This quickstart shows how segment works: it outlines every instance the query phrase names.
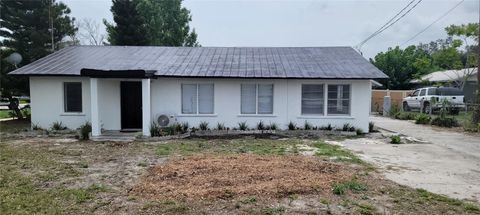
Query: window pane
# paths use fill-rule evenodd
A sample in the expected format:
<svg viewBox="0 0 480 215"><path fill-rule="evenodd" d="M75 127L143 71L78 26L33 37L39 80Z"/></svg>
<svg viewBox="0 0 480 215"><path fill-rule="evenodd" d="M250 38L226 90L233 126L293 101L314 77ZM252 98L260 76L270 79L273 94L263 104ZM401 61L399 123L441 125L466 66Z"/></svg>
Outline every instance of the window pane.
<svg viewBox="0 0 480 215"><path fill-rule="evenodd" d="M350 114L350 85L328 85L328 104L327 102L328 109L327 107L328 114L335 114L346 115Z"/></svg>
<svg viewBox="0 0 480 215"><path fill-rule="evenodd" d="M254 84L242 84L241 87L241 114L255 114L256 112L256 85Z"/></svg>
<svg viewBox="0 0 480 215"><path fill-rule="evenodd" d="M258 114L273 114L273 86L272 84L269 84L265 85L258 85Z"/></svg>
<svg viewBox="0 0 480 215"><path fill-rule="evenodd" d="M323 114L324 108L324 90L323 85L302 85L302 114Z"/></svg>
<svg viewBox="0 0 480 215"><path fill-rule="evenodd" d="M67 112L82 112L82 92L81 83L79 82L67 82L69 83L64 83L64 111Z"/></svg>
<svg viewBox="0 0 480 215"><path fill-rule="evenodd" d="M199 108L199 114L213 114L214 112L214 85L212 84L199 84L198 87L198 92L199 100L198 98Z"/></svg>
<svg viewBox="0 0 480 215"><path fill-rule="evenodd" d="M197 85L195 84L182 84L182 113L185 114L195 114L197 109Z"/></svg>

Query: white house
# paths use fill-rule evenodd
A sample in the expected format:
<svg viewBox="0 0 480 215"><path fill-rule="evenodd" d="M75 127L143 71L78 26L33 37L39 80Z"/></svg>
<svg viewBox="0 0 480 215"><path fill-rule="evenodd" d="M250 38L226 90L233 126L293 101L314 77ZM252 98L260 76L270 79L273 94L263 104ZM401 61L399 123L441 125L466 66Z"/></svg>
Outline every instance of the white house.
<svg viewBox="0 0 480 215"><path fill-rule="evenodd" d="M214 127L219 122L232 128L245 121L252 127L261 120L266 123L275 123L281 128L286 128L290 120L300 126L306 121L313 125L322 126L329 124L339 127L347 123L368 132L371 92L371 80L388 77L350 47L296 47L292 48L254 47L147 47L122 46L77 46L65 48L10 73L10 75L22 75L30 77L30 90L32 114L32 123L46 128L58 120L70 128L76 128L87 121L92 123L92 135L97 136L106 130L140 130L148 137L151 123L157 121L159 116L163 114L174 117L178 122L188 122L192 126L196 126L204 120Z"/></svg>

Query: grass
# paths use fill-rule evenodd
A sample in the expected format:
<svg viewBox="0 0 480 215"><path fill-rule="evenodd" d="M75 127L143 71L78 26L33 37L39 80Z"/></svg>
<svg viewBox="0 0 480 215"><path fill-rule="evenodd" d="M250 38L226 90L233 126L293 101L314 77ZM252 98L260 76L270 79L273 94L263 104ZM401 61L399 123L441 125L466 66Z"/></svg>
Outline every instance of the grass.
<svg viewBox="0 0 480 215"><path fill-rule="evenodd" d="M349 190L353 192L366 191L367 189L367 185L356 180L352 180L348 181L338 182L333 185L332 188L333 193L337 195L341 195L345 194L345 192Z"/></svg>
<svg viewBox="0 0 480 215"><path fill-rule="evenodd" d="M317 148L317 150L316 155L320 156L324 156L333 157L338 161L350 162L355 163L364 163L364 162L351 152L342 148L341 146L323 143L324 142L319 141L314 143L313 146Z"/></svg>
<svg viewBox="0 0 480 215"><path fill-rule="evenodd" d="M0 119L9 118L11 118L11 110L0 110Z"/></svg>

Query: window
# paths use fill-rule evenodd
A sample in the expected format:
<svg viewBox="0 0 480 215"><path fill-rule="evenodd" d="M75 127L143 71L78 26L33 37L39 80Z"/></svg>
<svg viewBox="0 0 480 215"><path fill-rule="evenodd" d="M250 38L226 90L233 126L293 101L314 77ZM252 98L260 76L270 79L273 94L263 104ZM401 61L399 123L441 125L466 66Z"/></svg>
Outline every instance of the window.
<svg viewBox="0 0 480 215"><path fill-rule="evenodd" d="M422 89L420 92L420 96L425 96L426 93L426 89Z"/></svg>
<svg viewBox="0 0 480 215"><path fill-rule="evenodd" d="M327 110L329 115L349 115L350 113L350 85L328 85L328 106Z"/></svg>
<svg viewBox="0 0 480 215"><path fill-rule="evenodd" d="M214 114L214 84L182 84L182 114Z"/></svg>
<svg viewBox="0 0 480 215"><path fill-rule="evenodd" d="M241 114L273 114L273 84L241 84Z"/></svg>
<svg viewBox="0 0 480 215"><path fill-rule="evenodd" d="M436 95L436 88L428 88L428 95Z"/></svg>
<svg viewBox="0 0 480 215"><path fill-rule="evenodd" d="M65 82L64 85L64 112L82 112L82 87L81 82Z"/></svg>
<svg viewBox="0 0 480 215"><path fill-rule="evenodd" d="M414 91L414 93L412 95L412 97L414 97L418 96L419 92L419 90L418 90Z"/></svg>
<svg viewBox="0 0 480 215"><path fill-rule="evenodd" d="M301 107L302 114L319 114L323 115L324 113L324 85L314 85L311 84L307 85L302 85L302 109Z"/></svg>

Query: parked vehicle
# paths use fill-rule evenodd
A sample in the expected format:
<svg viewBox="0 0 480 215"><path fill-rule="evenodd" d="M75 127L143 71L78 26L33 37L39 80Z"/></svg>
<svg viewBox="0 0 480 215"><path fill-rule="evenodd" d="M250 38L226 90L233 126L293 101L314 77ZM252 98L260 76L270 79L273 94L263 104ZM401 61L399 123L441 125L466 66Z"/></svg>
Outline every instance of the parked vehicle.
<svg viewBox="0 0 480 215"><path fill-rule="evenodd" d="M442 105L441 101L447 100L449 104L449 109L450 113L454 114L458 114L460 110L465 108L463 91L457 88L449 87L427 87L425 88L421 88L416 90L411 94L403 99L402 102L403 110L405 111L418 110L425 113L430 113L430 111L434 111L440 109Z"/></svg>

